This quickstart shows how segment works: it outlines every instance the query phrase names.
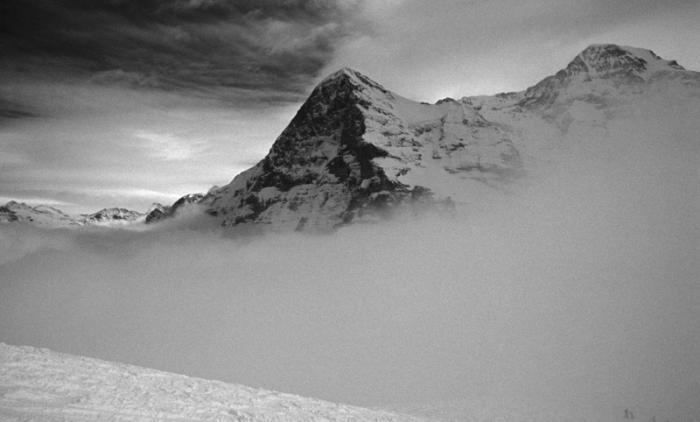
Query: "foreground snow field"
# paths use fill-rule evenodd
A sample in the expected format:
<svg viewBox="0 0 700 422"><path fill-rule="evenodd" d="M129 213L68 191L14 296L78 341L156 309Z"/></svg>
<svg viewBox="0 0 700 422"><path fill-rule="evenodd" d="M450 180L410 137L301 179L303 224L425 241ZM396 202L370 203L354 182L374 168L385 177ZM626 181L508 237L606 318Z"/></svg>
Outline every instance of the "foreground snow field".
<svg viewBox="0 0 700 422"><path fill-rule="evenodd" d="M535 409L530 404L502 396L499 400L480 399L475 409L474 403L449 401L427 405L411 405L395 406L404 411L427 418L340 404L262 389L186 376L130 365L54 352L46 349L0 343L0 422L36 422L165 421L348 421L396 422L521 421L622 421L628 420L690 422L699 420L692 413L678 412L681 408L698 408L692 404L698 396L699 390L677 403L677 410L667 409L666 417L659 418L648 412L647 405L641 403L633 409L604 406L593 411L581 408L579 413L561 403Z"/></svg>
<svg viewBox="0 0 700 422"><path fill-rule="evenodd" d="M267 421L421 421L418 418L339 404L266 390L189 377L140 367L57 353L44 349L0 344L0 421L62 421Z"/></svg>

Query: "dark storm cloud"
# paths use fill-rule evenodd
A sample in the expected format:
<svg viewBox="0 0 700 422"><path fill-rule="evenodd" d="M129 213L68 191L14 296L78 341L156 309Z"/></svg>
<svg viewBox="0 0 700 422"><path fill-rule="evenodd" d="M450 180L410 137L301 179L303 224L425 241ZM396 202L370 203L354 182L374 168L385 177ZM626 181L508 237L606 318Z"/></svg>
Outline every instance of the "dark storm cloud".
<svg viewBox="0 0 700 422"><path fill-rule="evenodd" d="M37 117L38 115L34 112L26 108L20 104L0 98L0 122L7 119L22 119L26 118Z"/></svg>
<svg viewBox="0 0 700 422"><path fill-rule="evenodd" d="M274 101L289 100L288 95L302 92L332 57L339 42L357 31L361 24L358 2L326 2L307 0L265 0L261 1L207 0L8 0L0 5L0 44L5 56L0 63L0 70L10 75L25 77L35 75L54 79L68 76L102 84L170 90L195 90L218 98L230 96L269 97Z"/></svg>

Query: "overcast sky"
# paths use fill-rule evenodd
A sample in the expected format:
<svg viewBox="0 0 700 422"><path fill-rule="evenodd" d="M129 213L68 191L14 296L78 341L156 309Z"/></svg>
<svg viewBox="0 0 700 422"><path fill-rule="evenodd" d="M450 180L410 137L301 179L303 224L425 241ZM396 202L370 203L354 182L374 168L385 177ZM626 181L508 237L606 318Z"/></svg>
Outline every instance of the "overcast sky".
<svg viewBox="0 0 700 422"><path fill-rule="evenodd" d="M214 184L222 184L263 157L318 79L342 66L354 67L403 96L431 102L446 96L486 94L523 89L566 65L577 53L591 43L609 42L648 48L691 69L699 70L700 4L695 0L489 0L390 1L218 0L4 0L0 8L0 199L52 204L69 211L93 211L106 206L123 206L143 210L155 201L171 202L185 193L205 191Z"/></svg>

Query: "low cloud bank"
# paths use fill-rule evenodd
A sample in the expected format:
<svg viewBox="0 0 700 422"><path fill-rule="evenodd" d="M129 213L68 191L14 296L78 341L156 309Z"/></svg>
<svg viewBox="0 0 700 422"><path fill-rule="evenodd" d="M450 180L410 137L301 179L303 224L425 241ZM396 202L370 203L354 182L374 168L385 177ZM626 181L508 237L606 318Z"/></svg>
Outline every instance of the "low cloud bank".
<svg viewBox="0 0 700 422"><path fill-rule="evenodd" d="M533 176L528 187L453 217L425 216L379 224L347 227L332 235L270 235L248 238L228 238L217 230L173 228L145 232L113 231L44 231L16 225L0 226L0 341L37 346L328 399L372 406L412 404L457 409L467 420L483 418L558 420L620 420L626 407L641 419L688 420L700 416L700 288L698 284L697 145L691 137L671 142L636 138L602 157L586 153Z"/></svg>

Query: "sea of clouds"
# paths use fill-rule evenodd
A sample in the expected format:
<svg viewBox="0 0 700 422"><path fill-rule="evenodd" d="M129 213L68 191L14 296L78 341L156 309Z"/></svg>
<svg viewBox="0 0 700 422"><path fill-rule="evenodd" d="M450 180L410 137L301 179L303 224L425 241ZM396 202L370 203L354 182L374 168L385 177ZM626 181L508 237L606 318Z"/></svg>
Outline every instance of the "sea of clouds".
<svg viewBox="0 0 700 422"><path fill-rule="evenodd" d="M659 132L638 127L603 154L582 152L529 176L528 183L511 192L452 215L423 215L386 222L345 227L332 234L274 234L234 237L216 228L174 223L145 230L45 230L17 224L0 225L0 342L49 347L56 350L361 405L384 406L469 420L617 420L628 407L643 420L692 420L700 415L700 313L697 140L693 133L660 140Z"/></svg>

